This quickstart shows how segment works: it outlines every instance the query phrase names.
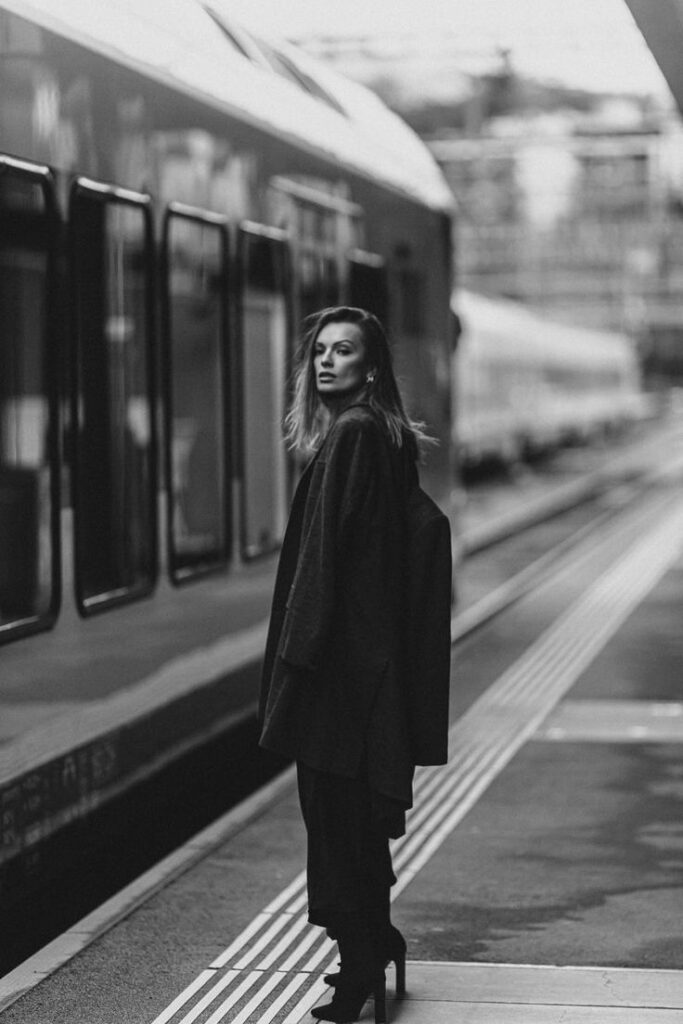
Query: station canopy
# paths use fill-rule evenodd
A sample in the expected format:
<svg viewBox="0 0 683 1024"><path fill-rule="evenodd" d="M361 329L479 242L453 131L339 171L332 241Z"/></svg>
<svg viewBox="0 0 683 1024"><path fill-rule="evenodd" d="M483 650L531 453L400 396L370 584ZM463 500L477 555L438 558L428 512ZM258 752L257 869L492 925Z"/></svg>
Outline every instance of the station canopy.
<svg viewBox="0 0 683 1024"><path fill-rule="evenodd" d="M680 111L683 112L683 61L681 57L683 50L683 0L625 0L652 54L660 68L669 86Z"/></svg>

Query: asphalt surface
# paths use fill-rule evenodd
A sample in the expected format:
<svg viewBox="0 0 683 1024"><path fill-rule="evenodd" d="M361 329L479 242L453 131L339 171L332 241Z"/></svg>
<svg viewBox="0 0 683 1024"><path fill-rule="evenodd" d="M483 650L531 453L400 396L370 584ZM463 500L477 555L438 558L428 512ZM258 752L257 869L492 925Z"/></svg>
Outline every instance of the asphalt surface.
<svg viewBox="0 0 683 1024"><path fill-rule="evenodd" d="M582 675L543 729L514 757L397 903L397 917L411 939L411 955L418 959L573 965L602 965L678 969L683 966L683 704L683 564L680 558ZM525 628L530 601L510 611L472 640L461 663L453 666L456 675L487 671ZM649 702L660 702L657 720L669 726L644 739L637 735ZM572 729L552 728L569 715Z"/></svg>

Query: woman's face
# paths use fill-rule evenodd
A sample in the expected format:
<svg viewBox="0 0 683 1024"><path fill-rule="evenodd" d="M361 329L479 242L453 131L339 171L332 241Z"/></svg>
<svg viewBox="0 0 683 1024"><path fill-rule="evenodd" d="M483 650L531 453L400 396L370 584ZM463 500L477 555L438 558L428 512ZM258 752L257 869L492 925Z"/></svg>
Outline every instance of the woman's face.
<svg viewBox="0 0 683 1024"><path fill-rule="evenodd" d="M349 322L330 322L323 327L317 336L314 347L314 365L316 386L320 396L334 398L348 395L354 391L361 389L366 383L367 366L365 346L360 328L357 324Z"/></svg>

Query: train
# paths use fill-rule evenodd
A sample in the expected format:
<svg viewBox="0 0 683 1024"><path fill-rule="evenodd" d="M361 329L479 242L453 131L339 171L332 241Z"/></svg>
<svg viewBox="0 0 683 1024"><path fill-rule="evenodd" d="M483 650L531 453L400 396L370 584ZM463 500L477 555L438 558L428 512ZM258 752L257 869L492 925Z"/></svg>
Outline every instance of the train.
<svg viewBox="0 0 683 1024"><path fill-rule="evenodd" d="M370 309L386 323L411 415L427 422L436 441L423 472L424 485L443 507L452 491L450 380L453 199L438 168L416 136L369 92L344 80L286 45L262 39L233 21L221 3L196 0L59 0L0 0L0 695L3 749L0 761L0 905L18 891L14 865L60 831L216 735L226 735L255 713L260 663L278 553L300 464L281 442L300 322L311 311L341 302Z"/></svg>
<svg viewBox="0 0 683 1024"><path fill-rule="evenodd" d="M457 356L453 364L453 441L459 464L465 469L493 461L511 465L567 445L585 444L643 421L654 413L643 387L640 361L634 340L626 334L560 323L515 301L481 295L459 287L452 295L452 307L457 326Z"/></svg>

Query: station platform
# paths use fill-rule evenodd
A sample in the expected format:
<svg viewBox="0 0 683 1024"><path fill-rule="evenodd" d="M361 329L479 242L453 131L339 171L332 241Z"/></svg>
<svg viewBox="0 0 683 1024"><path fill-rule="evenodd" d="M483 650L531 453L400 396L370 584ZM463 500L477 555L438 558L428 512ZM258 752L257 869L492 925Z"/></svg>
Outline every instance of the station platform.
<svg viewBox="0 0 683 1024"><path fill-rule="evenodd" d="M407 997L398 1002L388 970L390 1021L474 1024L678 1024L683 1018L683 917L683 699L681 693L683 577L683 497L679 486L653 490L651 501L584 544L542 585L470 637L454 661L449 765L419 770L407 835L392 845L396 873L393 918L408 940ZM336 946L306 921L304 839L293 773L290 769L0 981L1 1024L300 1024L326 993L321 974L336 961ZM373 1020L371 1002L360 1019Z"/></svg>

